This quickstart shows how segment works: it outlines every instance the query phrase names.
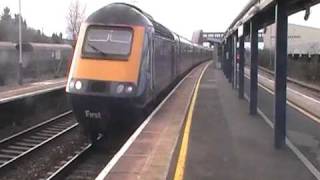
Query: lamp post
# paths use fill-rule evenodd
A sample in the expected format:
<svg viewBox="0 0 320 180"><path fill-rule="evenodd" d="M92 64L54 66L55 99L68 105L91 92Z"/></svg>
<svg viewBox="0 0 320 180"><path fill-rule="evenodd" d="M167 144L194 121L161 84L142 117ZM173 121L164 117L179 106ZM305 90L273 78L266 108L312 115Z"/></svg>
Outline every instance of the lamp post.
<svg viewBox="0 0 320 180"><path fill-rule="evenodd" d="M21 86L22 82L22 62L23 64L22 57L22 34L21 30L22 32L21 25L22 18L21 11L21 0L19 0L19 56L18 71L18 82Z"/></svg>

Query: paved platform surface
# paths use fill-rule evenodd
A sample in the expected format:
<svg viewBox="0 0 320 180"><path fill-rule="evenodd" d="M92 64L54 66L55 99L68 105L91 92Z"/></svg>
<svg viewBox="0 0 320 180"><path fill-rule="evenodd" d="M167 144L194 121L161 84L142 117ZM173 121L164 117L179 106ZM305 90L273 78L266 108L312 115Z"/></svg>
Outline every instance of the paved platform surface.
<svg viewBox="0 0 320 180"><path fill-rule="evenodd" d="M183 128L184 121L196 83L199 78L202 71L207 63L203 63L194 69L166 100L163 104L158 107L142 124L122 147L99 175L96 179L119 180L139 180L166 179L170 171L171 161L175 161L174 158L175 150L179 143L179 138L181 131Z"/></svg>
<svg viewBox="0 0 320 180"><path fill-rule="evenodd" d="M264 121L260 116L250 116L248 112L248 105L247 101L238 99L237 91L234 91L223 75L222 71L216 70L211 66L205 73L201 82L193 116L189 140L188 151L184 172L184 179L189 180L200 179L235 180L296 180L311 180L315 178L289 148L281 150L275 150L273 147L273 131Z"/></svg>
<svg viewBox="0 0 320 180"><path fill-rule="evenodd" d="M67 82L67 78L59 78L57 79L49 80L31 83L27 83L20 86L16 85L17 86L0 87L0 104L3 103L9 102L17 99L22 98L29 96L37 95L43 93L44 93L58 89L64 88Z"/></svg>
<svg viewBox="0 0 320 180"><path fill-rule="evenodd" d="M319 116L320 109L320 105L314 97L307 91L301 91L301 89L296 89L288 84L287 93L287 134L288 137L291 141L312 164L316 168L320 171L320 150L319 146L320 142L320 114ZM258 93L258 107L271 122L274 121L273 117L274 111L273 107L274 103L273 80L265 76L259 72ZM250 77L246 75L245 78L245 93L248 97L250 93ZM317 173L319 178L320 180L320 173Z"/></svg>

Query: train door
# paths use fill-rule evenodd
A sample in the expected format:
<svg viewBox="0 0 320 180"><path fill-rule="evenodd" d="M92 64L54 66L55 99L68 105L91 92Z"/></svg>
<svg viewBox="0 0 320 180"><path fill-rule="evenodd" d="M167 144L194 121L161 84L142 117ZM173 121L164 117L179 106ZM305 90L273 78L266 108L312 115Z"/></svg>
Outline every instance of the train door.
<svg viewBox="0 0 320 180"><path fill-rule="evenodd" d="M150 65L150 72L151 70L150 75L151 75L150 79L151 77L150 84L150 88L153 93L154 96L155 80L155 67L154 62L155 56L154 52L155 54L154 45L154 38L152 38L153 34L151 32L149 36L148 35L149 41L149 49Z"/></svg>
<svg viewBox="0 0 320 180"><path fill-rule="evenodd" d="M164 52L162 40L161 38L155 35L152 39L153 43L153 66L152 64L153 72L153 78L154 92L157 94L161 92L162 88L164 85L164 79L166 78L164 74L165 70L163 65L165 60L163 56ZM170 71L170 69L166 69L169 71Z"/></svg>
<svg viewBox="0 0 320 180"><path fill-rule="evenodd" d="M192 62L192 68L195 64L196 60L195 47L193 46L191 46Z"/></svg>
<svg viewBox="0 0 320 180"><path fill-rule="evenodd" d="M175 50L174 53L175 59L175 63L176 61L175 66L176 72L175 76L178 77L180 75L179 64L181 63L181 59L180 57L181 53L180 50L181 52L180 47L180 39L178 35L177 38L175 42L175 48L174 46Z"/></svg>
<svg viewBox="0 0 320 180"><path fill-rule="evenodd" d="M180 38L178 35L177 37L175 49L175 53L176 65L176 74L177 72L176 76L180 76L181 72L180 74L181 70L180 71L181 67L180 69L181 65L181 47Z"/></svg>
<svg viewBox="0 0 320 180"><path fill-rule="evenodd" d="M176 77L176 60L177 62L175 53L176 52L175 48L176 46L173 42L171 45L171 59L172 63L171 70L171 80L173 81Z"/></svg>

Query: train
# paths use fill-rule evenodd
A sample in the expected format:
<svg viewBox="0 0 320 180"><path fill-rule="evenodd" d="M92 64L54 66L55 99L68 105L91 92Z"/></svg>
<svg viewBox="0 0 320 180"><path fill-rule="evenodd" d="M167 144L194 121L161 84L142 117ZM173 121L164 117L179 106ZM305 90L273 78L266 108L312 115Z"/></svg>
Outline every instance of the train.
<svg viewBox="0 0 320 180"><path fill-rule="evenodd" d="M72 62L67 84L66 91L69 97L74 114L81 127L82 131L90 140L94 142L98 136L107 134L112 125L112 121L116 120L117 113L124 114L130 112L129 109L139 110L145 108L169 88L179 81L187 72L197 65L212 58L212 49L195 44L175 33L156 21L148 14L137 7L126 3L112 3L98 10L92 14L82 23Z"/></svg>
<svg viewBox="0 0 320 180"><path fill-rule="evenodd" d="M72 59L73 49L71 45L67 44L60 44L38 43L28 43L24 42L22 45L22 60L21 74L24 82L30 82L54 78L59 77L66 77L68 68L67 66L68 62L67 61ZM0 86L8 86L18 83L19 57L19 46L17 43L9 42L0 42Z"/></svg>

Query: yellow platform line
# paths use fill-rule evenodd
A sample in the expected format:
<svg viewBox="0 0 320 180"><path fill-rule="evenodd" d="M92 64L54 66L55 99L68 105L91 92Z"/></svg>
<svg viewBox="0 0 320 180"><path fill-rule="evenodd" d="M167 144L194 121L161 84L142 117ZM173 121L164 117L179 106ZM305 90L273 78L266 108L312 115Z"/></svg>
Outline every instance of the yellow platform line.
<svg viewBox="0 0 320 180"><path fill-rule="evenodd" d="M174 180L183 180L185 167L187 152L188 151L189 137L192 120L194 108L198 93L200 84L202 78L204 73L208 67L211 63L212 62L208 63L202 71L198 80L195 88L193 94L192 98L191 103L188 110L187 119L183 134L182 141L177 164L174 177Z"/></svg>

